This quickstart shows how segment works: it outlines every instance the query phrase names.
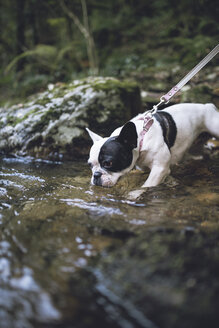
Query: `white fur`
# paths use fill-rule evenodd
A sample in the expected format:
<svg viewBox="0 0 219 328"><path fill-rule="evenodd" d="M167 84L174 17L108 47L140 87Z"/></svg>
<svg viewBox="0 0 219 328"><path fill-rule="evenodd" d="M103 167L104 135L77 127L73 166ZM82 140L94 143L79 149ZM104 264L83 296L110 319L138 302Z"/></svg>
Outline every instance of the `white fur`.
<svg viewBox="0 0 219 328"><path fill-rule="evenodd" d="M168 107L164 110L172 116L176 124L177 130L176 140L173 146L169 151L169 149L164 141L162 129L159 123L154 118L154 123L146 134L145 134L141 151L139 149L140 138L138 138L138 145L133 151L133 160L131 165L126 169L117 173L108 172L100 167L98 160L98 157L100 149L103 144L108 138L103 138L97 135L88 129L87 130L94 143L90 151L90 157L88 162L92 163L92 172L99 171L103 174L102 178L103 186L111 186L115 184L121 175L123 175L131 170L136 165L144 170L148 166L151 170L149 176L142 186L143 188L148 187L155 186L162 182L166 176L170 173L170 166L179 162L185 153L190 147L199 134L205 131L219 138L219 113L213 104L179 104ZM139 137L143 127L143 120L140 119L145 115L141 113L130 121L135 123L138 137ZM111 136L117 136L122 128L120 127L113 132ZM90 182L93 183L93 177ZM142 192L141 190L138 194Z"/></svg>

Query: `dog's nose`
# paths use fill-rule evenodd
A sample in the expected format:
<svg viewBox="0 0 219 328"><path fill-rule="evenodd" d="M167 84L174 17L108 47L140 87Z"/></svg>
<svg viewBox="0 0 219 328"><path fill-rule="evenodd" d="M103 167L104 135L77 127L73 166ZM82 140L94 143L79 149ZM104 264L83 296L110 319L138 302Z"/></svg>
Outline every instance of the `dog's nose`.
<svg viewBox="0 0 219 328"><path fill-rule="evenodd" d="M103 174L99 171L95 171L97 172L94 172L94 178L98 178L97 179L101 177L102 175Z"/></svg>
<svg viewBox="0 0 219 328"><path fill-rule="evenodd" d="M99 171L95 171L97 172L94 172L93 176L93 180L95 185L100 185L98 186L102 185L101 180L102 173Z"/></svg>

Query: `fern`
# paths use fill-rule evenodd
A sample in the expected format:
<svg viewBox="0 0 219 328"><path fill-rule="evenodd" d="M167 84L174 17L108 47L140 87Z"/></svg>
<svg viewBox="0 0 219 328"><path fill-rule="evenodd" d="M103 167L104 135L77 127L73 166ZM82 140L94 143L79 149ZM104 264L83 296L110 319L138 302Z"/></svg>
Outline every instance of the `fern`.
<svg viewBox="0 0 219 328"><path fill-rule="evenodd" d="M57 56L57 48L53 46L40 44L41 45L37 45L34 49L26 51L19 55L14 58L7 66L5 70L6 74L10 72L16 65L20 60L24 58L33 57L38 61L42 63L45 66L51 69L55 69L56 67L56 60L55 60Z"/></svg>

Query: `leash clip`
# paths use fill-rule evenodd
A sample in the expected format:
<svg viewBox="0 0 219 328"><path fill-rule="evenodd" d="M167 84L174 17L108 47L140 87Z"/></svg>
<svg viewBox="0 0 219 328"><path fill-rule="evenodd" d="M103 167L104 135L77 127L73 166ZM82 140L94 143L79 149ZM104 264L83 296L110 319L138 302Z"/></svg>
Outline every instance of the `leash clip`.
<svg viewBox="0 0 219 328"><path fill-rule="evenodd" d="M156 113L158 109L158 107L160 107L164 102L165 104L165 98L164 100L163 95L160 99L160 102L156 105L154 105L152 109L147 112L151 113L152 115L156 114Z"/></svg>

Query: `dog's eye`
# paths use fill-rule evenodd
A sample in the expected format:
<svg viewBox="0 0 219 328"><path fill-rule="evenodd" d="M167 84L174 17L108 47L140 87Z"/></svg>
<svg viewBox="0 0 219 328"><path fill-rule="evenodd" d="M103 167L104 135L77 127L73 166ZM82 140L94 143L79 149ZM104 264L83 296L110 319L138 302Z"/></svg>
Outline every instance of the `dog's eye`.
<svg viewBox="0 0 219 328"><path fill-rule="evenodd" d="M113 161L104 161L103 163L103 167L107 169L111 168L113 163L111 162Z"/></svg>

